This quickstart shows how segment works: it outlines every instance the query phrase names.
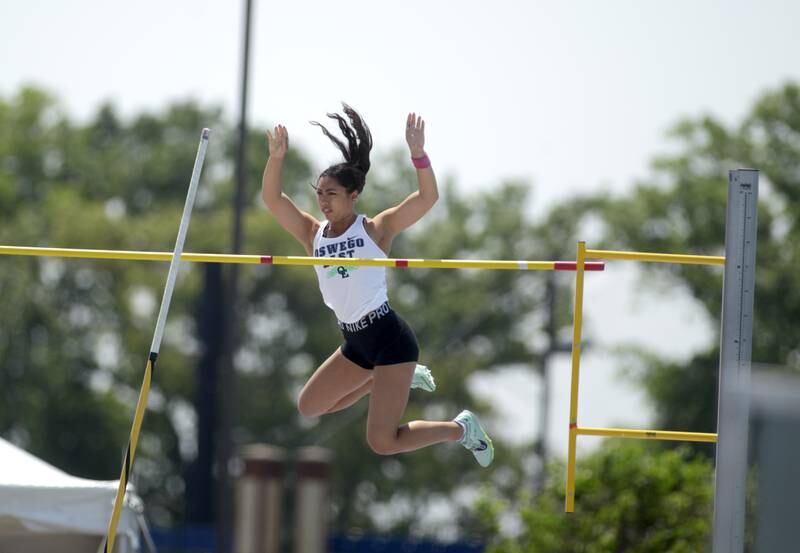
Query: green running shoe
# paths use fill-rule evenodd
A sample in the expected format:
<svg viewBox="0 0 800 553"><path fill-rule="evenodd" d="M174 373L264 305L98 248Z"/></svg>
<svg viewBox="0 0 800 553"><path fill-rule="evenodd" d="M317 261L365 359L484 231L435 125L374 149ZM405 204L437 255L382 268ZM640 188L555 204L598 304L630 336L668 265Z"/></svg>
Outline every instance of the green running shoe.
<svg viewBox="0 0 800 553"><path fill-rule="evenodd" d="M492 462L494 455L494 448L491 440L481 425L476 415L468 410L464 410L453 420L464 428L464 434L459 443L472 452L479 464L484 467L488 467Z"/></svg>
<svg viewBox="0 0 800 553"><path fill-rule="evenodd" d="M416 366L411 385L411 389L417 388L429 392L433 392L436 388L436 384L430 370L424 365L417 364Z"/></svg>

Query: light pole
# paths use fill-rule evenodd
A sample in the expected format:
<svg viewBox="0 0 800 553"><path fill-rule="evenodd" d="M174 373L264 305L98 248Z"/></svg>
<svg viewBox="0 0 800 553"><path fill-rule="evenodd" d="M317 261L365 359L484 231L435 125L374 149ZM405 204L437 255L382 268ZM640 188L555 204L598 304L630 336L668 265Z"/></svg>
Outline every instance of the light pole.
<svg viewBox="0 0 800 553"><path fill-rule="evenodd" d="M232 550L233 508L233 494L229 468L234 446L232 436L232 431L237 412L238 394L237 376L234 364L235 354L239 341L238 309L239 281L239 272L238 265L232 263L229 267L229 278L224 306L225 312L223 330L225 342L224 355L220 373L220 414L216 462L218 483L217 514L217 544L216 549L218 553L227 553ZM232 254L240 254L242 241L242 221L243 203L246 180L247 105L252 9L252 0L245 0L244 32L240 94L240 105L235 166L235 186L233 207Z"/></svg>

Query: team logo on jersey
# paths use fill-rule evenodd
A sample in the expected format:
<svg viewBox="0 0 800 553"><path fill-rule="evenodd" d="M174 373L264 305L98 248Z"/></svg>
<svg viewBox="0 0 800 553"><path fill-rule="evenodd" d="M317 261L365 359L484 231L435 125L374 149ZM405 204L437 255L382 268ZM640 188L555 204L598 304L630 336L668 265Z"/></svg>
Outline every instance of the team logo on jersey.
<svg viewBox="0 0 800 553"><path fill-rule="evenodd" d="M351 277L354 271L356 271L361 267L355 266L333 266L327 265L323 267L326 269L325 274L328 279L335 278L340 278L342 279Z"/></svg>

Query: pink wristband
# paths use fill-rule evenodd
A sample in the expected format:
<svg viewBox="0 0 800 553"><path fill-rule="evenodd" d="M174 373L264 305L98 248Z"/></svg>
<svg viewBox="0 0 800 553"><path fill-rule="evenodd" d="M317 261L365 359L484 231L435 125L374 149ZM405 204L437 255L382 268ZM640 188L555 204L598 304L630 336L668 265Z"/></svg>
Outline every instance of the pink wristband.
<svg viewBox="0 0 800 553"><path fill-rule="evenodd" d="M422 169L430 167L431 163L429 158L426 153L422 157L416 158L412 158L412 163L416 169Z"/></svg>

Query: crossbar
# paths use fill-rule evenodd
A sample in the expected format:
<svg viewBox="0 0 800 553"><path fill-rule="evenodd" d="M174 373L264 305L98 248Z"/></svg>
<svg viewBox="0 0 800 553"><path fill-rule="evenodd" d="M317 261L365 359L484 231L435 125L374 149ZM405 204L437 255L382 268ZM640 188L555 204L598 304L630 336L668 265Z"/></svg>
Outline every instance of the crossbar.
<svg viewBox="0 0 800 553"><path fill-rule="evenodd" d="M575 271L576 261L476 260L450 259L435 260L378 258L374 259L289 256L241 255L198 253L181 253L181 260L190 262L309 266L318 265L330 265L334 259L337 266L377 266L403 268L470 269L535 270ZM162 252L84 249L6 246L0 246L0 255L126 260L151 261L171 261L172 253ZM586 271L603 271L605 266L604 262L589 262L584 265Z"/></svg>

